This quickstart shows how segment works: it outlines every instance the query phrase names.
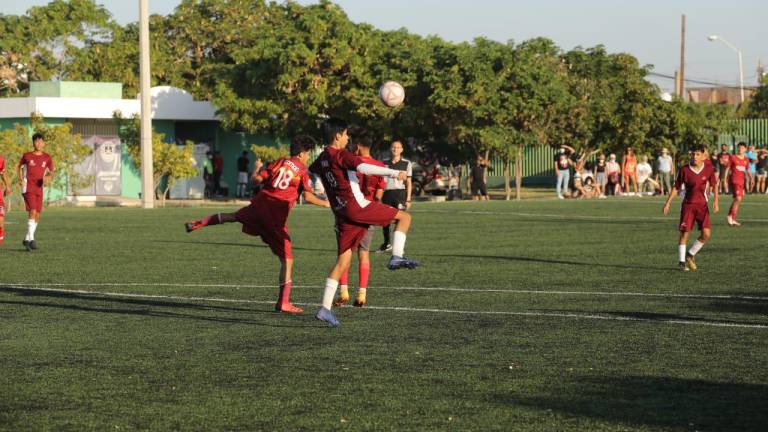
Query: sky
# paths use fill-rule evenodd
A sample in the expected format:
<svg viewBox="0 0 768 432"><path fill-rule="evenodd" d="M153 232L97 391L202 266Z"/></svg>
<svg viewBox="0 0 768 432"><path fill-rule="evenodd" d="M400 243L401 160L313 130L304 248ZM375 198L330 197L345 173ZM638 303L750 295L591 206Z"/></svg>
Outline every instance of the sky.
<svg viewBox="0 0 768 432"><path fill-rule="evenodd" d="M707 36L717 34L742 51L745 86L757 85L757 62L768 63L768 0L648 0L644 1L606 0L542 0L530 1L506 0L335 0L354 22L365 22L386 30L404 28L419 35L436 35L455 42L468 41L480 36L499 41L513 40L519 42L534 37L548 37L565 51L577 46L588 47L603 44L609 52L627 52L638 58L642 65L653 65L654 72L672 76L680 63L680 23L682 13L687 16L686 79L738 87L739 80L738 57L736 52L723 43L707 41ZM138 0L96 0L109 10L119 23L138 21ZM48 4L48 0L0 0L0 14L23 14L29 7ZM172 12L181 0L149 0L150 12L164 15ZM670 92L674 87L672 79L657 78L651 80ZM699 83L688 82L687 87L703 86ZM303 4L315 3L311 0L298 0Z"/></svg>

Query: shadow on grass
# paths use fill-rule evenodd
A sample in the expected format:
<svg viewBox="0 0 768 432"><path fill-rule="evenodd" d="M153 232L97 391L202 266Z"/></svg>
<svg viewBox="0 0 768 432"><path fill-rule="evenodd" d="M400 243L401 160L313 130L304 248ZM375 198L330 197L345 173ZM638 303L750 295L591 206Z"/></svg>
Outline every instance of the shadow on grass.
<svg viewBox="0 0 768 432"><path fill-rule="evenodd" d="M611 268L634 270L647 270L663 272L670 272L679 273L680 271L673 267L660 267L631 265L609 264L597 262L584 262L564 260L542 258L515 256L485 255L436 254L435 254L431 254L430 257L445 257L465 259L475 259L498 260L552 264L581 266L588 267Z"/></svg>
<svg viewBox="0 0 768 432"><path fill-rule="evenodd" d="M223 242L192 241L160 240L154 240L155 243L187 244L202 246L232 246L248 248L268 248L268 246L262 243L245 243ZM316 248L308 248L292 246L292 250L314 251L325 252L336 252L336 249Z"/></svg>
<svg viewBox="0 0 768 432"><path fill-rule="evenodd" d="M651 321L658 321L663 322L678 321L697 322L710 324L739 325L758 325L763 326L768 325L768 321L742 320L734 320L696 316L692 316L676 314L652 312L630 311L590 311L592 312L622 318L626 318ZM563 313L583 313L586 311L580 310L564 310L542 309L536 309L541 311Z"/></svg>
<svg viewBox="0 0 768 432"><path fill-rule="evenodd" d="M76 304L65 304L55 302L0 300L1 304L54 308L73 311L106 313L110 314L133 315L162 318L186 319L226 323L234 323L256 325L267 327L315 327L309 325L296 323L291 325L268 324L263 322L245 318L223 317L199 315L160 310L160 308L206 312L261 314L279 315L273 311L231 307L213 306L204 304L168 301L153 299L119 298L79 293L68 293L36 290L14 287L0 286L0 291L10 292L25 297L48 298L58 300L75 300L81 302L87 302L102 303L101 307ZM135 308L122 308L110 307L109 304L135 306Z"/></svg>
<svg viewBox="0 0 768 432"><path fill-rule="evenodd" d="M744 314L764 315L768 319L768 298L757 300L740 300L718 301L710 303L708 309L713 311L722 312Z"/></svg>
<svg viewBox="0 0 768 432"><path fill-rule="evenodd" d="M562 412L568 415L588 418L633 427L666 428L679 430L728 431L764 431L768 420L768 386L761 384L728 383L693 379L646 376L606 377L589 376L576 378L572 380L560 380L561 384L549 389L548 396L496 395L495 400L499 403L510 405L519 405Z"/></svg>

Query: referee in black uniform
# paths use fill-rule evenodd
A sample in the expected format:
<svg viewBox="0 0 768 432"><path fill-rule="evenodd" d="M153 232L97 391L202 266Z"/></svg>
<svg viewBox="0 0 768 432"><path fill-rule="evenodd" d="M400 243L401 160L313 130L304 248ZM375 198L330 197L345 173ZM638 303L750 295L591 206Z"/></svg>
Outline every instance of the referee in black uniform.
<svg viewBox="0 0 768 432"><path fill-rule="evenodd" d="M403 151L403 145L398 139L392 143L390 150L391 152L391 159L385 162L388 168L407 172L407 178L404 182L394 178L388 178L385 190L382 199L382 203L401 210L407 210L411 208L412 186L412 164L409 160L401 158ZM383 227L384 242L380 247L378 252L391 251L390 230L390 226L388 225Z"/></svg>

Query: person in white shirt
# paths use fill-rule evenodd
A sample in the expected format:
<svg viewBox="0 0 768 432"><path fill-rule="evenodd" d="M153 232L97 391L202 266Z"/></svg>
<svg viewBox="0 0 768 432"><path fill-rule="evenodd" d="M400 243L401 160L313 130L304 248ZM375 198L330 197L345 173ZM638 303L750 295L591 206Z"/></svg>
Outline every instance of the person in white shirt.
<svg viewBox="0 0 768 432"><path fill-rule="evenodd" d="M651 166L648 162L648 156L642 156L641 161L637 166L636 170L638 185L638 194L641 195L647 192L653 192L655 183L651 178L653 171Z"/></svg>
<svg viewBox="0 0 768 432"><path fill-rule="evenodd" d="M667 149L663 148L660 155L657 159L657 180L660 186L661 194L666 195L671 192L672 180L675 175L674 162Z"/></svg>

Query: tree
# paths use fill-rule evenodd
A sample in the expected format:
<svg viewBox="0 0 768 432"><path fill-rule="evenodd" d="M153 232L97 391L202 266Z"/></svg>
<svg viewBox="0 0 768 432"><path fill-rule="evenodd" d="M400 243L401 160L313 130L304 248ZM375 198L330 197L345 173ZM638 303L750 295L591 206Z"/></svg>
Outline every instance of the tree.
<svg viewBox="0 0 768 432"><path fill-rule="evenodd" d="M757 118L768 119L768 74L763 79L761 84L750 101L749 101L745 110L746 114L745 117L750 118Z"/></svg>
<svg viewBox="0 0 768 432"><path fill-rule="evenodd" d="M194 177L199 174L193 158L194 150L194 144L188 140L184 146L164 142L165 135L153 132L152 137L153 169L153 189L160 197L161 203L164 207L167 194L177 180ZM121 141L126 147L137 168L141 169L140 124L138 115L134 115L131 119L124 119L117 111L113 116L118 125L118 134Z"/></svg>

